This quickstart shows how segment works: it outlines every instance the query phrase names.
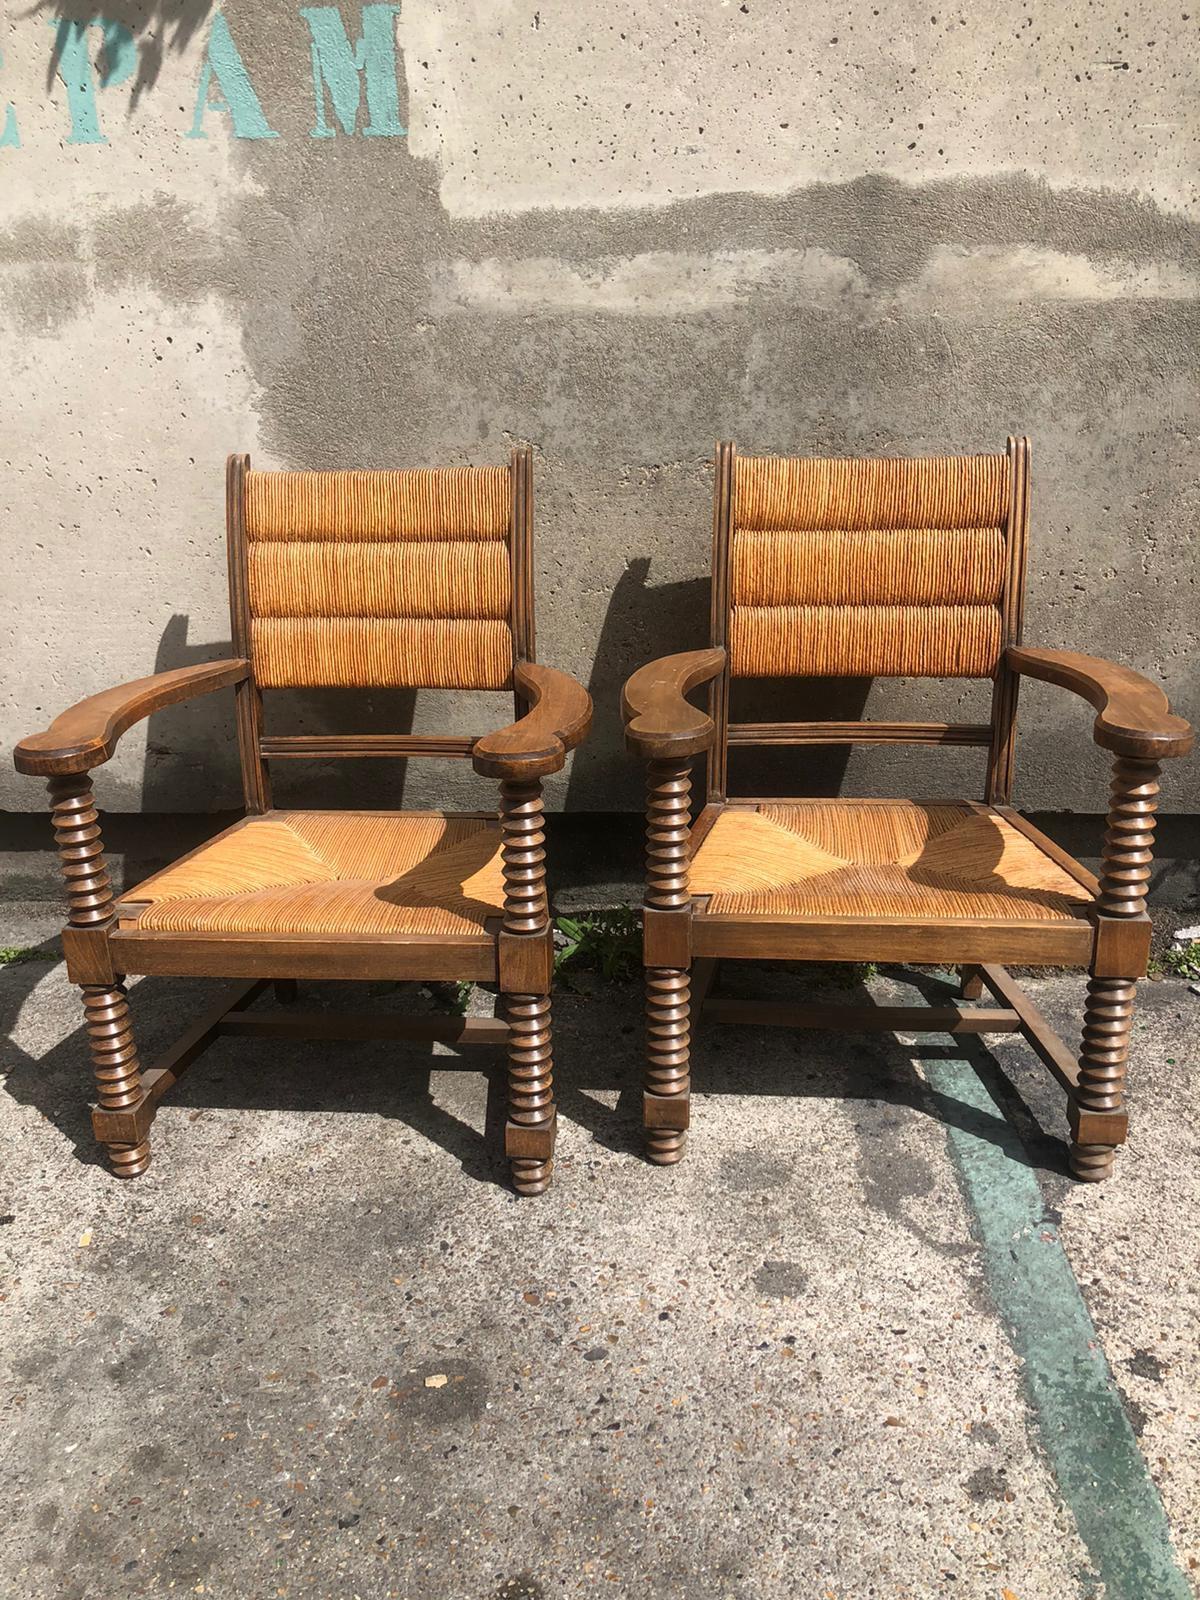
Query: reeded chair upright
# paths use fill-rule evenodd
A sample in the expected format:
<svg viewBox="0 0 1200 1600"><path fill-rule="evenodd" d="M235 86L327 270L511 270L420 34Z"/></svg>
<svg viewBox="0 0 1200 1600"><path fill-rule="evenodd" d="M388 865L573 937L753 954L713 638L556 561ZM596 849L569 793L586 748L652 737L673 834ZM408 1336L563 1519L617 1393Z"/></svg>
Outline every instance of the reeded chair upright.
<svg viewBox="0 0 1200 1600"><path fill-rule="evenodd" d="M1006 454L928 460L739 458L732 443L717 447L710 648L661 659L632 676L623 696L628 744L649 763L645 910L648 1052L643 1109L649 1157L665 1165L681 1158L689 1118L689 1027L696 1011L719 1021L818 1027L1021 1033L1067 1092L1072 1172L1082 1180L1104 1179L1127 1132L1124 1086L1136 981L1146 970L1151 927L1145 910L1161 759L1187 753L1193 736L1156 684L1092 656L1020 646L1030 488L1028 441L1010 438ZM1046 680L1080 695L1097 710L1094 739L1114 756L1108 823L1099 881L1010 807L1020 676ZM726 787L730 747L877 744L975 745L988 751L983 802L735 797ZM731 678L913 677L991 679L989 723L730 722ZM724 959L944 963L964 968L963 998L991 991L997 1007L833 1007L774 1005L706 996L717 962ZM1087 966L1089 974L1081 1053L1075 1058L1004 968L1006 963ZM707 758L707 802L691 826L689 768L700 752ZM708 682L707 715L684 697Z"/></svg>
<svg viewBox="0 0 1200 1600"><path fill-rule="evenodd" d="M63 940L69 975L82 989L98 1093L93 1125L118 1175L137 1176L150 1160L149 1130L160 1098L218 1034L439 1039L508 1045L508 1110L505 1141L516 1189L534 1195L550 1183L555 1124L551 1077L550 996L553 949L544 871L541 782L588 731L592 706L586 692L565 675L534 663L531 455L518 448L508 467L368 472L252 472L248 456L231 456L226 470L229 576L234 658L156 674L84 700L16 749L18 770L47 777L70 912ZM233 685L247 816L116 901L108 880L90 773L112 757L121 733L161 707ZM280 758L467 757L479 773L500 780L499 813L274 810L267 764ZM271 735L264 732L264 691L314 687L513 689L519 721L478 738L419 734ZM295 979L481 980L500 985L497 1018L350 1016L246 1009L273 979L281 999L294 999ZM193 975L242 979L154 1068L140 1069L123 981L125 974Z"/></svg>

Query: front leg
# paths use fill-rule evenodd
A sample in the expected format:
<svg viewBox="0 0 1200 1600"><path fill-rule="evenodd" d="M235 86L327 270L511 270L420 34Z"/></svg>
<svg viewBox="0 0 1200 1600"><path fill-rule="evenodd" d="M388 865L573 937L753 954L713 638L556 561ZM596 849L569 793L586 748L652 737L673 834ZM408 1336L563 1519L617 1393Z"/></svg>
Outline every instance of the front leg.
<svg viewBox="0 0 1200 1600"><path fill-rule="evenodd" d="M657 1165L676 1165L683 1157L690 1118L690 931L691 901L688 885L691 775L687 759L650 761L647 784L647 873L644 924L646 1003L646 1060L643 1101L643 1116L647 1159Z"/></svg>
<svg viewBox="0 0 1200 1600"><path fill-rule="evenodd" d="M93 1118L98 1138L105 1144L115 1175L131 1179L146 1171L151 1157L147 1132L151 1111L145 1102L125 987L110 975L107 982L81 984L86 1026L97 1087L98 1105ZM101 936L113 919L113 895L104 856L99 821L88 773L51 779L49 785L53 824L69 903L69 931Z"/></svg>
<svg viewBox="0 0 1200 1600"><path fill-rule="evenodd" d="M1073 1176L1085 1181L1100 1181L1111 1175L1115 1151L1126 1135L1125 1084L1137 980L1145 971L1145 960L1130 960L1113 975L1111 967L1089 978L1078 1080L1068 1108L1072 1134L1068 1157ZM1105 921L1125 922L1145 916L1147 887L1151 871L1159 765L1150 761L1119 759L1114 763L1108 821L1097 903L1098 933L1103 935Z"/></svg>
<svg viewBox="0 0 1200 1600"><path fill-rule="evenodd" d="M501 783L502 854L505 894L503 923L499 937L498 960L503 1009L510 1028L508 1044L508 1114L505 1143L515 1189L525 1196L539 1195L550 1187L556 1131L556 1112L553 1098L551 1013L552 937L546 888L542 788L538 779Z"/></svg>

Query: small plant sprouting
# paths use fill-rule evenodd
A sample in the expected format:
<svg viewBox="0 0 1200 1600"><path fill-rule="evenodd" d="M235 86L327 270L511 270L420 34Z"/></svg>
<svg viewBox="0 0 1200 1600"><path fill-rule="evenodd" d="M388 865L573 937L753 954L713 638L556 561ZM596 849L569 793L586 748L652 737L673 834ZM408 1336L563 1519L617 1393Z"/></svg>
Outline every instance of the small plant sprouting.
<svg viewBox="0 0 1200 1600"><path fill-rule="evenodd" d="M555 975L571 984L571 969L597 971L608 982L629 981L641 967L641 924L637 913L627 905L609 909L556 919Z"/></svg>
<svg viewBox="0 0 1200 1600"><path fill-rule="evenodd" d="M872 962L856 963L850 962L844 963L837 962L824 964L820 970L823 977L829 982L838 987L849 987L857 983L864 983L878 975L878 965Z"/></svg>
<svg viewBox="0 0 1200 1600"><path fill-rule="evenodd" d="M438 1009L460 1015L466 1015L475 984L467 981L449 982L428 982L425 987Z"/></svg>
<svg viewBox="0 0 1200 1600"><path fill-rule="evenodd" d="M0 966L21 964L31 962L52 962L57 959L54 953L38 947L0 947Z"/></svg>
<svg viewBox="0 0 1200 1600"><path fill-rule="evenodd" d="M1193 940L1184 945L1175 944L1169 947L1158 957L1152 958L1148 969L1151 976L1157 977L1170 976L1193 980L1200 979L1200 940Z"/></svg>

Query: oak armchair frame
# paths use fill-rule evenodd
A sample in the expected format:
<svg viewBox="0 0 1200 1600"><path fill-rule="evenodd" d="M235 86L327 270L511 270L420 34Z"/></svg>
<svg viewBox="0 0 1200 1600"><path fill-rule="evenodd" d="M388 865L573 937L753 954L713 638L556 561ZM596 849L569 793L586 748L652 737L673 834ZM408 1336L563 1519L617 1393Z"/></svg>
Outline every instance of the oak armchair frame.
<svg viewBox="0 0 1200 1600"><path fill-rule="evenodd" d="M1002 643L988 724L829 722L740 724L729 722L730 543L734 445L717 446L710 648L665 657L640 669L626 683L622 699L627 745L647 766L647 873L644 901L647 1043L643 1117L648 1158L669 1165L683 1155L689 1117L691 1017L695 1011L717 1021L822 1028L1021 1034L1067 1094L1070 1170L1079 1179L1096 1182L1111 1174L1115 1149L1126 1140L1125 1080L1137 980L1146 973L1151 929L1146 909L1161 761L1189 752L1194 735L1155 683L1124 667L1087 655L1020 645L1029 503L1029 441L1008 440L1009 484L1005 532L1007 571L1002 603ZM988 749L985 801L1093 896L1086 918L1022 929L1019 940L1002 925L889 922L847 917L819 923L704 915L688 889L690 860L728 801L728 750L730 746L861 744L977 745ZM1080 695L1097 710L1093 738L1114 757L1101 871L1098 881L1011 807L1018 692L1022 676L1042 679ZM994 1007L795 1006L707 997L723 958L935 962L962 968L962 998L977 1000L985 987L999 1004ZM1076 1058L1004 967L1005 961L1086 966L1089 974L1081 1050ZM706 805L691 823L691 763L702 754L707 764ZM686 697L707 684L706 712Z"/></svg>
<svg viewBox="0 0 1200 1600"><path fill-rule="evenodd" d="M512 671L516 721L479 737L408 734L265 736L262 694L252 662L243 497L250 457L234 454L227 463L227 519L233 658L155 674L94 695L57 717L46 731L20 741L14 757L18 771L47 779L53 824L69 907L62 939L69 978L81 988L97 1090L93 1126L117 1176L137 1177L150 1162L149 1131L161 1098L214 1039L223 1034L293 1038L395 1038L507 1046L508 1110L504 1144L518 1192L540 1194L550 1183L556 1127L552 1082L550 1013L553 943L546 889L542 784L590 730L591 699L581 685L535 660L532 554L532 462L528 447L512 450L510 527ZM478 773L498 781L504 911L480 935L174 933L125 927L107 869L91 773L112 758L122 733L155 711L232 685L247 818L272 811L269 762L280 759L406 757L468 758ZM342 1018L290 1009L301 978L469 980L497 983L502 997L496 1018L358 1015ZM140 1066L123 979L129 974L231 977L239 980L150 1068ZM270 983L289 1010L272 1014L247 1010Z"/></svg>

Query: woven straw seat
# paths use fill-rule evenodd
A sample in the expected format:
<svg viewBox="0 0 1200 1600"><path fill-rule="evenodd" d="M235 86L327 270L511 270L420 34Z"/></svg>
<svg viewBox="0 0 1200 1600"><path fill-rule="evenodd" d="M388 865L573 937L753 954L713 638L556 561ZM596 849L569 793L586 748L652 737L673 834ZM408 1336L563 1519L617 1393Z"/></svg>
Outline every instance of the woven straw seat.
<svg viewBox="0 0 1200 1600"><path fill-rule="evenodd" d="M1056 920L1075 918L1092 900L1088 890L1003 817L986 806L969 803L925 805L907 801L851 802L815 800L723 810L701 843L691 864L691 894L708 898L708 913L810 918L847 917L904 917L913 919Z"/></svg>
<svg viewBox="0 0 1200 1600"><path fill-rule="evenodd" d="M396 934L440 937L485 934L485 921L503 913L503 887L499 825L490 819L436 813L271 812L245 820L139 886L127 896L121 911L142 930L195 934L226 933L277 935Z"/></svg>

